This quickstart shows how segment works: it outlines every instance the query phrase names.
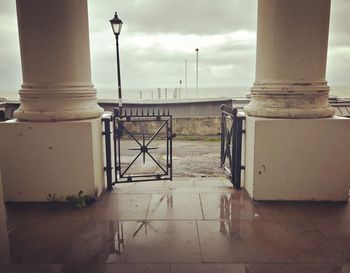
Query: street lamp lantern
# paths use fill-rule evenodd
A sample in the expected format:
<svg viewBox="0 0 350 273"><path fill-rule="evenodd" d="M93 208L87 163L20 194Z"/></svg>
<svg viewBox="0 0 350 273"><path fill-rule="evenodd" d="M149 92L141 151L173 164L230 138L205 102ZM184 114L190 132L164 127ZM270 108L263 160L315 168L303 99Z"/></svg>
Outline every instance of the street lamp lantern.
<svg viewBox="0 0 350 273"><path fill-rule="evenodd" d="M110 20L110 21L114 35L115 35L116 42L116 46L117 64L117 70L118 86L118 90L119 106L121 109L122 105L122 97L121 84L120 67L119 48L119 36L123 22L118 17L117 12L115 12L114 18Z"/></svg>
<svg viewBox="0 0 350 273"><path fill-rule="evenodd" d="M114 18L110 20L110 24L111 22L112 29L115 35L119 35L121 31L122 25L123 23L118 16L116 11L114 17Z"/></svg>

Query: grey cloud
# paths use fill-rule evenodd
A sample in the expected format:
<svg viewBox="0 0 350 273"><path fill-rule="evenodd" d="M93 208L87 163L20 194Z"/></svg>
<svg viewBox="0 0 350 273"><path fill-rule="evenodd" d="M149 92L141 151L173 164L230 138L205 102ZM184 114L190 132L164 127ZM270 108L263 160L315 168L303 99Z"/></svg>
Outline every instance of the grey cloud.
<svg viewBox="0 0 350 273"><path fill-rule="evenodd" d="M177 86L180 79L184 81L184 60L188 59L188 69L189 85L194 85L195 77L195 54L188 54L176 52L169 52L153 47L146 50L137 50L130 48L124 48L121 50L122 80L124 86L129 87L166 87ZM227 45L215 46L200 51L199 58L199 70L202 86L215 85L231 85L250 86L253 81L254 76L255 54L255 45L251 46L234 48ZM116 80L115 71L115 59L114 52L111 51L102 52L98 57L99 62L94 63L93 70L94 82L97 87L113 86ZM109 71L107 71L106 67L109 67ZM106 73L101 72L106 71Z"/></svg>
<svg viewBox="0 0 350 273"><path fill-rule="evenodd" d="M130 35L164 33L192 34L201 35L224 34L240 30L246 30L254 32L256 28L256 16L257 0L190 0L186 1L166 0L89 0L89 15L93 82L97 88L114 88L116 83L114 38L108 20L112 18L116 9L125 23L121 38L121 58L123 87L164 87L177 86L179 80L184 78L184 60L188 59L188 77L189 85L194 85L195 79L195 52L187 54L180 51L168 51L155 47L146 48L142 49L126 45L123 41L124 37ZM255 52L255 43L241 44L229 41L225 43L200 49L199 56L200 86L211 85L237 85L250 86L254 80ZM348 20L350 9L349 0L332 0L332 7L327 78L331 85L344 84L350 84L348 75L350 60L350 35ZM0 0L0 42L1 46L0 57L0 77L1 89L18 90L21 82L20 57L18 42L15 0Z"/></svg>
<svg viewBox="0 0 350 273"><path fill-rule="evenodd" d="M237 30L243 29L252 30L256 30L256 11L257 1L225 0L211 1L213 0L191 0L187 1L167 0L162 0L110 1L106 0L98 1L89 0L90 13L99 18L108 18L113 16L114 10L117 10L120 17L128 26L130 31L134 32L157 33L175 33L188 34L192 33L199 34L214 34L231 32ZM94 32L103 29L108 22L107 20L99 20L98 25L95 25Z"/></svg>
<svg viewBox="0 0 350 273"><path fill-rule="evenodd" d="M328 53L327 74L327 79L329 83L329 85L333 86L334 85L349 85L350 58L350 45L346 47L343 47L331 48Z"/></svg>

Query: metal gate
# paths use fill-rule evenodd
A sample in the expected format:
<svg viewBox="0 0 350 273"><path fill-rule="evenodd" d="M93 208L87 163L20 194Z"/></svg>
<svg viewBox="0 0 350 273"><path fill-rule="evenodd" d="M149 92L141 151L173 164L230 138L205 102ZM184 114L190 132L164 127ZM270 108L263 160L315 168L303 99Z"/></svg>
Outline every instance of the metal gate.
<svg viewBox="0 0 350 273"><path fill-rule="evenodd" d="M229 178L231 182L236 188L241 189L241 171L245 168L242 165L242 136L245 131L243 128L243 121L246 117L239 115L237 109L228 107L226 105L222 105L221 108L222 113L221 128L221 166Z"/></svg>
<svg viewBox="0 0 350 273"><path fill-rule="evenodd" d="M172 133L172 115L168 111L156 109L138 110L139 109L122 110L116 108L113 114L108 117L103 117L104 128L106 155L106 166L105 168L107 180L107 189L111 190L114 184L121 183L163 180L172 180L172 139L176 135ZM144 168L146 164L153 164L152 169ZM112 173L114 169L114 181L112 181ZM113 139L113 149L111 143L111 134ZM109 129L112 122L113 130Z"/></svg>

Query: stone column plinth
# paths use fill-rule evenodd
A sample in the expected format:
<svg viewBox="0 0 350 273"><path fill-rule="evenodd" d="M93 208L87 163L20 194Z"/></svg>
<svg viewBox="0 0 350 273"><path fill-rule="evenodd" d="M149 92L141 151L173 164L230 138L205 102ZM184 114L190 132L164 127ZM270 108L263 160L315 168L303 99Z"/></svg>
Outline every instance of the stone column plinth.
<svg viewBox="0 0 350 273"><path fill-rule="evenodd" d="M49 194L55 196L60 200L65 201L67 196L76 195L80 192L93 198L97 198L104 189L104 169L102 139L101 116L103 109L97 105L96 92L91 82L88 24L87 0L17 0L18 23L22 64L23 84L20 91L21 107L14 113L18 119L0 123L0 133L1 137L0 148L0 166L2 170L4 191L4 200L9 201L15 201L36 202L47 201Z"/></svg>
<svg viewBox="0 0 350 273"><path fill-rule="evenodd" d="M33 1L17 0L17 13L22 66L23 83L20 90L21 107L15 112L16 119L26 121L56 121L85 119L99 117L103 111L97 104L96 93L91 81L87 0L37 0Z"/></svg>
<svg viewBox="0 0 350 273"><path fill-rule="evenodd" d="M1 169L0 172L0 272L9 272L10 266L11 262L10 261L9 249L8 238L7 221L4 203L3 193L2 180Z"/></svg>
<svg viewBox="0 0 350 273"><path fill-rule="evenodd" d="M244 110L249 116L285 118L319 118L332 116L334 112L328 103L329 88L325 79L328 41L330 6L330 0L259 0L258 11L256 74L256 80L251 90L251 102Z"/></svg>

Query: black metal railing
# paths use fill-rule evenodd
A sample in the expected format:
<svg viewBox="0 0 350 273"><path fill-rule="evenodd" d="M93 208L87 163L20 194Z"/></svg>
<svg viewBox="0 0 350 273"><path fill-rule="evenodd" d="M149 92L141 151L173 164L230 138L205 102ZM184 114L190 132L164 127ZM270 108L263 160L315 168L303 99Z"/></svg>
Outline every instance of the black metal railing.
<svg viewBox="0 0 350 273"><path fill-rule="evenodd" d="M135 110L130 109L129 111L123 110L116 108L114 112L114 143L115 165L115 183L135 182L161 180L172 180L172 140L174 136L172 132L172 115L164 109L161 112L159 109ZM142 156L142 163L145 164L147 157L156 167L155 171L149 170L145 173L139 174L131 171L131 167L135 165L135 161ZM152 143L154 145L156 141L160 141L165 140L165 162L163 162L162 157L158 158L152 153L160 148L156 145L155 147L151 147ZM136 154L131 162L127 163L122 161L121 155L122 153L122 145L130 151L135 151ZM147 130L147 126L152 124L157 130L147 133L143 132L134 132L130 129L128 129L128 124L132 126L137 124L141 127ZM121 143L123 136L131 140L134 146L132 147L126 147L125 143ZM161 156L159 152L157 156Z"/></svg>
<svg viewBox="0 0 350 273"><path fill-rule="evenodd" d="M243 128L243 122L246 118L242 115L239 115L237 109L230 107L225 106L227 105L222 105L221 108L222 113L221 128L221 160L220 164L229 178L231 182L237 189L241 189L241 174L244 167L242 164L242 137L245 132Z"/></svg>
<svg viewBox="0 0 350 273"><path fill-rule="evenodd" d="M104 169L106 174L107 190L112 190L114 184L121 183L161 180L172 180L172 139L177 135L172 132L172 116L168 111L155 109L145 111L136 109L136 110L129 109L128 111L116 108L114 112L102 115L102 122L105 150L105 165ZM148 158L155 167L155 169L150 169L140 172L140 165L135 166L136 162L140 157L144 166ZM132 157L132 161L128 163L125 158L129 158ZM154 152L160 149L165 151L159 151L156 155ZM131 167L134 167L134 171L131 171ZM131 129L136 127L136 131ZM131 154L136 151L136 154ZM113 172L114 174L114 182L113 179Z"/></svg>
<svg viewBox="0 0 350 273"><path fill-rule="evenodd" d="M108 191L111 191L113 183L112 178L112 169L113 171L112 163L111 134L112 134L111 127L111 122L113 121L113 117L112 113L106 113L102 116L102 120L103 128L102 135L104 136L105 150L105 165L104 169L106 174L107 188Z"/></svg>

